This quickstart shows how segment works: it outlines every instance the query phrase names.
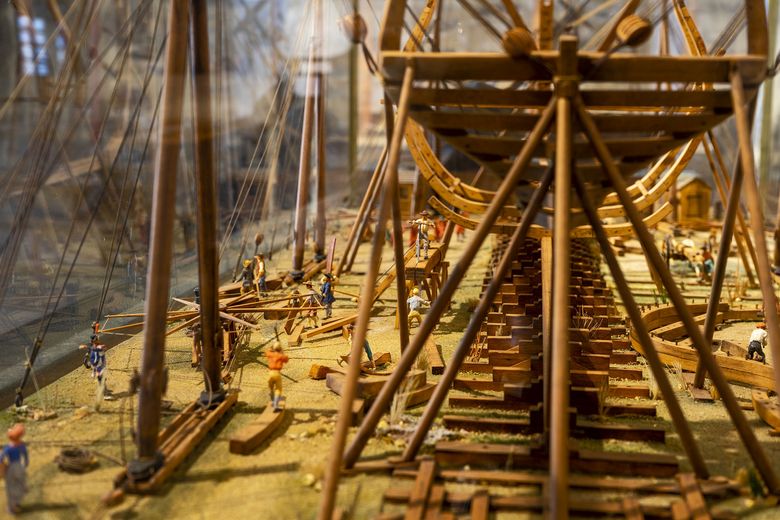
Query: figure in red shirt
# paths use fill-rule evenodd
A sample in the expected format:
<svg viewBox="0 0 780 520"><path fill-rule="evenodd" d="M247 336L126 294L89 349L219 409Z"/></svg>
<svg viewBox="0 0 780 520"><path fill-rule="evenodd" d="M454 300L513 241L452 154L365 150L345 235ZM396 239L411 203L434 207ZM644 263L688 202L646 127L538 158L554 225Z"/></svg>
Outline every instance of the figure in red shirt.
<svg viewBox="0 0 780 520"><path fill-rule="evenodd" d="M268 362L269 373L268 380L268 384L270 392L270 396L275 412L280 412L279 404L282 392L282 384L281 369L290 360L282 351L281 345L278 341L274 343L273 347L265 352Z"/></svg>

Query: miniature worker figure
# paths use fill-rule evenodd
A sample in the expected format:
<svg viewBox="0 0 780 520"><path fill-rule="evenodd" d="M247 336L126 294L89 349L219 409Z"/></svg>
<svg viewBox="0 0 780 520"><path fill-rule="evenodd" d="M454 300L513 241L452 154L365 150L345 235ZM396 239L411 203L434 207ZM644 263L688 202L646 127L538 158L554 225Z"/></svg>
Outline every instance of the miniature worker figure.
<svg viewBox="0 0 780 520"><path fill-rule="evenodd" d="M333 277L331 273L325 273L321 280L320 292L321 294L321 300L325 308L325 319L331 318L332 314L332 306L335 300L332 283Z"/></svg>
<svg viewBox="0 0 780 520"><path fill-rule="evenodd" d="M407 299L407 303L409 308L408 323L409 328L411 328L412 320L415 319L419 327L422 320L420 310L420 308L424 305L430 304L428 301L419 296L419 288L415 287L412 291L412 296Z"/></svg>
<svg viewBox="0 0 780 520"><path fill-rule="evenodd" d="M417 259L420 259L421 247L424 253L424 259L428 259L428 252L430 240L429 233L434 225L434 224L428 217L428 212L424 210L419 213L419 218L409 222L413 225L417 227L416 254Z"/></svg>
<svg viewBox="0 0 780 520"><path fill-rule="evenodd" d="M254 280L255 285L258 296L265 296L267 292L266 279L266 268L263 254L255 255Z"/></svg>
<svg viewBox="0 0 780 520"><path fill-rule="evenodd" d="M252 260L247 259L243 261L243 269L240 275L240 277L237 281L241 280L241 294L248 293L251 289L253 283Z"/></svg>
<svg viewBox="0 0 780 520"><path fill-rule="evenodd" d="M765 323L758 323L755 330L751 334L749 343L748 352L744 359L750 360L754 359L753 355L756 354L756 360L760 362L765 362L765 355L763 349L766 344L768 334L766 331L766 327Z"/></svg>
<svg viewBox="0 0 780 520"><path fill-rule="evenodd" d="M81 344L78 349L86 349L87 351L84 362L85 366L92 369L92 377L97 379L98 383L102 386L104 383L103 378L106 366L106 346L99 342L99 338L97 334L93 334L90 339L90 345Z"/></svg>
<svg viewBox="0 0 780 520"><path fill-rule="evenodd" d="M369 365L372 370L376 368L373 358L373 354L369 343L366 337L364 341L363 349L366 354L369 361ZM354 324L349 324L347 327L347 338L346 340L351 353L352 341L352 335L354 328ZM341 362L338 363L341 364Z"/></svg>
<svg viewBox="0 0 780 520"><path fill-rule="evenodd" d="M26 446L22 440L26 430L22 423L16 423L7 432L9 443L4 446L0 455L0 461L4 465L5 473L5 485L8 511L12 516L21 513L21 503L28 490L26 480L26 469L29 464L29 459Z"/></svg>
<svg viewBox="0 0 780 520"><path fill-rule="evenodd" d="M269 370L268 383L270 394L270 398L275 412L280 412L279 404L282 393L282 382L281 371L283 367L289 360L288 356L283 353L281 343L276 341L271 349L267 350L265 354L268 360L268 366Z"/></svg>
<svg viewBox="0 0 780 520"><path fill-rule="evenodd" d="M312 282L308 281L305 284L308 291L304 299L303 305L311 308L306 311L306 317L309 323L313 323L315 328L319 326L316 307L320 306L320 297L313 289Z"/></svg>

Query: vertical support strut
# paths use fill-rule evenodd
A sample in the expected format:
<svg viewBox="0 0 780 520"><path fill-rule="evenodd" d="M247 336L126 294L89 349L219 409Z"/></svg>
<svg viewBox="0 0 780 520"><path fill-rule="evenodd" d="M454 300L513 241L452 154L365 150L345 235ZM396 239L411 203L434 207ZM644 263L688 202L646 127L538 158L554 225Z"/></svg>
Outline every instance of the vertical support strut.
<svg viewBox="0 0 780 520"><path fill-rule="evenodd" d="M557 75L554 80L557 109L556 129L553 242L552 318L551 329L551 375L549 401L544 403L550 414L549 459L549 483L547 507L551 518L561 519L568 518L569 442L569 329L571 320L570 313L570 236L571 177L573 164L572 145L572 114L571 109L572 97L577 89L577 38L570 36L562 36L559 42L559 61Z"/></svg>
<svg viewBox="0 0 780 520"><path fill-rule="evenodd" d="M764 221L761 200L756 181L752 146L750 136L749 119L746 107L746 102L741 74L738 70L731 70L731 88L732 100L737 127L741 163L745 179L745 193L748 205L751 210L750 226L754 235L757 260L757 269L763 298L764 312L772 355L776 389L780 387L780 324L778 317L777 297L774 291L774 286L764 232ZM771 483L764 477L766 485L774 492L780 491L780 483L776 482ZM780 403L780 394L777 398Z"/></svg>
<svg viewBox="0 0 780 520"><path fill-rule="evenodd" d="M409 341L408 312L406 298L407 298L405 274L404 246L398 176L398 168L386 170L385 179L385 197L391 197L391 218L393 226L393 244L396 280L397 298L397 312L399 328L400 350L404 351L408 345ZM384 101L386 124L388 135L395 135L393 116L392 100L386 95ZM380 233L384 236L384 229L377 228L375 233ZM388 142L387 146L392 145Z"/></svg>
<svg viewBox="0 0 780 520"><path fill-rule="evenodd" d="M222 399L220 365L217 349L217 336L219 328L218 309L218 266L216 224L217 218L216 191L217 187L214 169L213 125L211 107L208 25L208 6L206 0L192 0L190 34L191 49L193 54L195 114L195 164L197 212L198 266L200 297L200 316L202 336L203 368L205 391L201 400L205 403L214 403Z"/></svg>
<svg viewBox="0 0 780 520"><path fill-rule="evenodd" d="M392 374L381 390L344 455L344 463L347 468L352 467L358 458L363 447L373 432L381 417L385 412L406 374L413 364L427 339L444 311L448 306L451 298L486 237L491 232L491 228L509 197L514 191L518 182L531 160L535 150L549 128L555 109L554 99L547 105L501 184L473 235L440 291L411 340L409 346L399 360Z"/></svg>
<svg viewBox="0 0 780 520"><path fill-rule="evenodd" d="M713 383L721 395L722 400L741 439L768 488L774 492L780 491L780 484L767 457L745 417L728 382L714 357L690 311L684 298L659 253L651 235L626 189L625 182L616 166L606 145L599 133L594 121L585 109L581 99L577 98L574 102L579 120L600 162L623 206L627 217L631 223L647 257L659 273L669 296L694 345L708 372Z"/></svg>
<svg viewBox="0 0 780 520"><path fill-rule="evenodd" d="M545 196L552 182L554 171L548 170L525 209L506 249L503 254L490 282L470 319L469 323L433 393L402 456L403 461L410 461L414 459L441 407L453 381L457 376L459 370L479 332L481 326L503 284L504 279L526 237L535 216L541 207Z"/></svg>
<svg viewBox="0 0 780 520"><path fill-rule="evenodd" d="M161 113L160 137L161 143L157 150L153 188L152 223L146 293L144 337L138 403L138 458L130 463L128 472L141 476L159 463L157 446L162 394L164 383L164 352L173 241L173 224L175 216L176 177L180 153L182 106L184 95L187 54L187 39L190 1L170 2L168 21L168 38L165 62L165 79Z"/></svg>
<svg viewBox="0 0 780 520"><path fill-rule="evenodd" d="M384 233L376 232L373 237L372 252L359 299L359 311L352 337L352 343L345 385L341 397L337 424L334 432L333 445L329 456L318 516L318 520L330 520L333 513L342 465L342 456L349 426L352 406L356 393L356 385L360 372L361 358L374 298L374 285L378 275L384 241ZM414 73L413 62L408 62L405 72L398 107L398 114L388 153L387 173L384 187L387 191L391 184L387 177L393 177L392 170L397 175L405 123L409 113L410 95ZM392 194L386 191L380 202L377 229L384 229L390 209L390 198Z"/></svg>

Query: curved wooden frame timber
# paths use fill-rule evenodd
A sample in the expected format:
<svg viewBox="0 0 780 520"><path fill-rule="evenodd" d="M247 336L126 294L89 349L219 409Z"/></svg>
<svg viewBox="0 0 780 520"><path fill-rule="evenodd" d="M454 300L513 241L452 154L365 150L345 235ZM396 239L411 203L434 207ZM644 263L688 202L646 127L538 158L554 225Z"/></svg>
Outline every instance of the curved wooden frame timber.
<svg viewBox="0 0 780 520"><path fill-rule="evenodd" d="M440 213L447 219L468 229L473 230L477 228L479 222L454 211L436 197L430 197L429 203L433 209ZM607 224L603 226L608 237L626 237L634 234L633 226L629 223L621 223L617 224ZM673 206L667 201L656 211L647 217L643 221L647 227L654 227L671 213ZM509 222L505 220L497 220L490 229L492 233L511 235L518 224L517 222ZM570 238L591 238L595 236L590 225L583 225L572 228L570 232ZM552 230L533 224L527 233L529 238L539 238L552 236Z"/></svg>
<svg viewBox="0 0 780 520"><path fill-rule="evenodd" d="M663 339L657 335L653 331L679 321L676 309L670 305L653 308L643 313L643 320L650 331L651 337L659 356L663 362L669 365L679 364L684 370L695 371L698 363L697 351L688 345L678 344L678 342ZM776 390L772 366L754 361L740 358L714 355L728 381L734 383L770 390ZM763 315L759 309L732 309L726 304L720 304L725 308L721 312L722 320L757 321L763 320ZM701 315L707 312L707 303L688 305L693 315ZM644 355L641 345L631 329L630 337L632 347L640 354Z"/></svg>

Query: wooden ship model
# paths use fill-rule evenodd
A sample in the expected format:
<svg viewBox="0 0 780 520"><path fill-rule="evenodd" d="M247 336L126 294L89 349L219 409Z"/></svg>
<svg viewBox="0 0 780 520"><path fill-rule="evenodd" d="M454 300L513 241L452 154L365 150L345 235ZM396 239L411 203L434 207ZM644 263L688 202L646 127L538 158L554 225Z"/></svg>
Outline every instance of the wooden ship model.
<svg viewBox="0 0 780 520"><path fill-rule="evenodd" d="M712 473L664 365L682 360L694 375L691 392L698 392L709 378L768 493L780 496L777 462L768 458L729 383L748 384L768 393L754 396L756 410L776 421L780 365L780 324L774 287L750 137L758 89L768 76L769 40L764 0L735 1L736 15L712 48L708 48L684 0L605 2L573 9L568 2L534 1L535 20L526 20L512 0L385 0L375 59L371 54L365 22L356 9L342 20L350 38L364 53L383 89L386 143L341 253L335 241L326 241L323 91L316 36L310 50L291 270L267 282L270 295L236 281L220 286L207 1L169 1L160 123L162 140L156 151L151 233L143 323L101 329L105 333L143 325L143 356L132 390L138 394L136 454L117 477L104 503L115 505L126 493L156 493L240 398L228 386L233 359L261 320L279 321L292 344L353 326L347 367L340 376L339 409L317 515L321 520L349 516L337 499L341 481L356 474L381 472L415 482L411 489L388 487L382 501L403 506L379 518L453 518L467 511L472 518L488 518L492 511L525 511L562 519L569 516L708 517L705 503L740 491L735 483ZM688 304L650 232L674 210L664 199L699 148L704 150L719 175L726 210L708 303ZM421 400L426 405L401 453L381 458L363 457L365 448L422 354L478 254L493 235L495 247L475 307L453 353ZM655 414L655 405L609 406L606 395L645 395L609 380L629 373L613 366L638 354L644 356L670 416L691 471L683 471L676 457L580 448L576 438L664 439L663 430L610 423L612 414ZM183 310L169 312L176 177L181 154L185 89L190 78L193 98L199 294L197 301L180 300ZM322 305L303 301L304 294L272 293L312 279L319 273L348 273L376 205L375 229L356 312L338 315L305 332L297 319ZM395 284L400 356L351 434L360 380L368 370L360 363L375 303ZM404 228L399 191L399 166L405 148L430 189L429 206L448 221L443 240L422 257L403 245ZM165 349L167 335L197 325L192 362L203 370L203 392L162 428L161 413L166 384ZM729 319L766 322L773 363L767 365L713 355L715 325ZM637 303L610 240L636 236L656 284L671 304L646 310ZM445 413L444 425L479 432L504 432L534 436L530 444L438 441L431 451L423 446L448 397L450 408L505 410L499 418ZM733 238L762 291L763 310L742 311L720 303ZM246 432L231 439L230 452L250 454L283 419L268 406ZM457 151L498 182L492 190L449 169L438 153L444 144ZM729 179L714 128L733 117L739 142L738 159ZM406 301L410 277L419 282L432 305L411 335ZM469 30L487 35L482 52L442 36L442 26L467 17ZM313 259L305 260L306 216L313 154L318 187ZM471 230L460 257L451 262L446 253L455 225ZM586 42L578 39L578 27L599 15L605 26ZM392 232L393 266L382 274L380 267L388 224ZM673 22L683 35L684 55L671 53L669 34ZM535 494L494 494L490 485L531 486ZM600 267L602 254L627 317L623 318ZM640 503L638 496L656 492L675 497L662 506ZM451 481L479 483L473 491L455 492L444 487ZM581 492L606 491L620 496L606 501L581 497ZM490 396L451 397L452 389L491 392ZM729 51L744 25L744 53ZM313 0L313 20L321 19L321 1ZM742 196L748 201L749 223L739 205ZM28 366L18 393L20 400L31 370Z"/></svg>

